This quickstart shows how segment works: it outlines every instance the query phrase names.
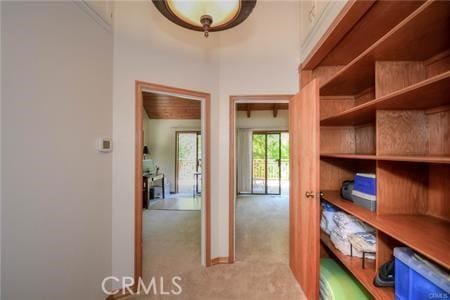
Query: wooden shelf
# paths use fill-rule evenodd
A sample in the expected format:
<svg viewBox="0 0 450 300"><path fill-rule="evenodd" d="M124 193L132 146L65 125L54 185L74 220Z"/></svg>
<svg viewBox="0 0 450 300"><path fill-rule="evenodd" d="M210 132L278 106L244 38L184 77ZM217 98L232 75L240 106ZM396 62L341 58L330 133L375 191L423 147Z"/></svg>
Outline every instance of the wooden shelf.
<svg viewBox="0 0 450 300"><path fill-rule="evenodd" d="M450 257L447 250L450 249L450 222L425 215L402 215L398 214L386 215L378 215L351 202L342 199L338 191L323 191L323 199L350 214L406 245L418 252L448 269L450 269Z"/></svg>
<svg viewBox="0 0 450 300"><path fill-rule="evenodd" d="M369 211L369 210L354 204L353 202L342 199L340 195L339 191L321 191L323 194L322 198L328 202L334 205L344 211L354 216L372 226L376 228L376 213Z"/></svg>
<svg viewBox="0 0 450 300"><path fill-rule="evenodd" d="M389 155L378 155L356 154L352 154L330 153L322 153L320 157L329 158L341 158L348 159L371 160L391 161L408 162L433 163L440 164L450 164L450 157L444 156L411 156Z"/></svg>
<svg viewBox="0 0 450 300"><path fill-rule="evenodd" d="M377 158L377 156L373 154L356 154L336 153L321 153L320 156L324 158L338 158L351 159L370 160L376 160Z"/></svg>
<svg viewBox="0 0 450 300"><path fill-rule="evenodd" d="M307 70L312 70L319 66L324 66L345 65L370 46L415 10L422 4L420 1L380 1L369 0L365 1L348 1L347 5L342 9L343 13L338 16L318 44L316 48L302 64L302 69ZM379 22L379 15L383 15L383 22ZM370 35L366 34L370 29Z"/></svg>
<svg viewBox="0 0 450 300"><path fill-rule="evenodd" d="M377 287L372 283L376 273L374 261L366 260L366 267L364 270L362 267L362 259L360 258L347 256L335 248L329 237L326 233L321 230L320 238L322 242L336 257L353 275L367 290L375 299L394 299L394 293L392 288L381 288Z"/></svg>
<svg viewBox="0 0 450 300"><path fill-rule="evenodd" d="M375 67L375 61L423 61L437 54L446 50L450 47L450 25L448 21L450 17L450 3L447 1L427 1L410 15L396 26L327 81L321 85L320 92L321 96L340 95L354 95L374 85Z"/></svg>
<svg viewBox="0 0 450 300"><path fill-rule="evenodd" d="M318 168L300 168L301 178L320 178L319 182L312 180L302 185L313 190L321 189L325 200L375 228L377 244L376 260L370 268L362 270L361 259L345 256L336 249L326 234L321 233L321 244L341 262L366 288L376 299L394 299L393 289L378 289L373 284L376 268L391 260L395 247L407 246L424 257L450 270L450 216L449 212L450 178L450 150L448 140L450 132L450 1L425 0L414 2L352 1L343 8L343 14L338 17L302 66L300 72L300 93L296 96L298 100L308 97L311 101L293 101L294 107L315 122L303 122L299 137L303 138L319 132L320 152L313 149L311 155L320 153L320 163ZM343 181L353 177L356 172L375 173L377 177L377 211L373 212L352 202L341 199L339 191ZM305 259L305 253L300 253L296 262L308 268L299 268L297 277L310 298L318 298L316 279L304 280L317 265L317 259L312 252L311 267ZM311 207L305 204L302 210L303 222L292 230L311 228L306 217L314 215ZM321 118L319 130L314 126L317 118ZM301 196L298 205L304 204ZM375 33L367 37L367 32ZM297 195L305 192L298 190Z"/></svg>
<svg viewBox="0 0 450 300"><path fill-rule="evenodd" d="M425 80L402 89L385 96L354 107L336 115L325 119L320 122L322 126L339 126L354 125L374 122L375 118L376 110L422 109L427 109L443 105L450 103L450 71L448 71Z"/></svg>

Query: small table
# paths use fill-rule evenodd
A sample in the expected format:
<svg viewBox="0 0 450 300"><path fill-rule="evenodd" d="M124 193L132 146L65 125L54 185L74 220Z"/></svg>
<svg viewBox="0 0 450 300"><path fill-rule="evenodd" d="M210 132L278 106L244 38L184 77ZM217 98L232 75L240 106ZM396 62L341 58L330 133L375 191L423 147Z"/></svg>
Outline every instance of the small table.
<svg viewBox="0 0 450 300"><path fill-rule="evenodd" d="M148 203L149 197L150 189L155 181L161 181L162 194L160 198L165 199L165 178L164 174L156 174L144 173L143 176L144 183L143 186L143 196L144 194L143 200L143 204L144 208L148 208L146 206L147 201Z"/></svg>

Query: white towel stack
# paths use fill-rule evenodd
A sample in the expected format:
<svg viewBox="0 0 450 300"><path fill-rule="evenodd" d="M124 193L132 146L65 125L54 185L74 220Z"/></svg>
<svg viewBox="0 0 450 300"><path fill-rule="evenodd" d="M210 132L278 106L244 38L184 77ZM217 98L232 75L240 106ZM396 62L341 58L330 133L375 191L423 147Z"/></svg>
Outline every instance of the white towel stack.
<svg viewBox="0 0 450 300"><path fill-rule="evenodd" d="M329 235L336 226L336 224L333 219L334 215L334 214L338 212L338 209L332 205L326 202L322 202L321 207L322 205L322 209L320 225L321 229L327 233Z"/></svg>
<svg viewBox="0 0 450 300"><path fill-rule="evenodd" d="M357 243L353 244L353 256L362 257L362 251L369 252L375 252L375 244L368 243L372 247L360 247L368 242L365 241L370 239L364 239L364 234L369 234L373 236L374 229L354 217L343 212L336 212L333 217L334 222L336 225L331 232L330 238L336 248L346 255L350 255L350 241L354 242L357 241ZM374 255L367 254L365 258L374 259Z"/></svg>

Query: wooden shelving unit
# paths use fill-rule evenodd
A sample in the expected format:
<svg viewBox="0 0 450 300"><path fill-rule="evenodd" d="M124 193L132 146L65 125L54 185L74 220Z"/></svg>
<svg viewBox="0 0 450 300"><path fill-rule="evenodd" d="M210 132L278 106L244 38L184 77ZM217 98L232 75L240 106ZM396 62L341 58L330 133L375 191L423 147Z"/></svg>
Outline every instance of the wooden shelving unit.
<svg viewBox="0 0 450 300"><path fill-rule="evenodd" d="M432 77L411 85L382 97L367 102L356 106L321 121L321 125L326 126L341 126L354 125L374 122L377 109L378 110L420 109L427 109L440 106L445 105L450 103L450 70Z"/></svg>
<svg viewBox="0 0 450 300"><path fill-rule="evenodd" d="M342 254L339 250L335 248L329 236L325 232L321 231L320 237L322 244L326 246L333 254L353 275L370 293L376 299L393 299L393 288L381 288L374 286L373 281L375 274L375 266L374 261L366 260L366 268L362 269L362 259L357 257L352 257Z"/></svg>
<svg viewBox="0 0 450 300"><path fill-rule="evenodd" d="M424 215L386 215L380 216L349 201L342 199L338 191L323 191L323 199L344 211L356 217L377 229L394 238L447 268L450 269L450 257L447 250L450 249L450 222ZM428 232L433 232L432 236Z"/></svg>
<svg viewBox="0 0 450 300"><path fill-rule="evenodd" d="M375 78L375 61L423 61L433 56L449 49L450 43L448 36L450 36L448 21L450 17L445 1L428 1L415 11L348 64L332 77L321 85L321 95L353 95L373 85Z"/></svg>
<svg viewBox="0 0 450 300"><path fill-rule="evenodd" d="M345 256L336 249L326 234L320 233L321 242L361 283L377 299L394 299L393 291L376 288L371 284L377 269L392 258L394 247L407 246L444 268L450 269L450 168L450 21L450 1L431 1L422 2L402 1L406 6L388 17L389 26L383 26L378 33L375 20L380 20L389 9L377 1L370 7L364 7L365 11L355 23L356 1L351 5L355 10L348 9L332 27L320 45L305 63L300 73L300 86L311 94L311 85L314 79L318 79L319 99L308 99L320 102L320 163L319 167L320 189L326 201L372 226L377 230L377 250L374 268L362 270L357 259ZM338 191L344 180L352 180L357 172L376 173L377 187L377 210L373 212L341 198ZM363 32L377 31L376 39L364 37ZM358 52L349 50L359 40L364 47L357 46Z"/></svg>
<svg viewBox="0 0 450 300"><path fill-rule="evenodd" d="M375 220L377 214L366 209L356 205L349 201L341 199L339 191L333 191L327 190L322 192L323 194L322 198L328 202L334 205L340 209L360 219L366 223L374 227L376 223Z"/></svg>

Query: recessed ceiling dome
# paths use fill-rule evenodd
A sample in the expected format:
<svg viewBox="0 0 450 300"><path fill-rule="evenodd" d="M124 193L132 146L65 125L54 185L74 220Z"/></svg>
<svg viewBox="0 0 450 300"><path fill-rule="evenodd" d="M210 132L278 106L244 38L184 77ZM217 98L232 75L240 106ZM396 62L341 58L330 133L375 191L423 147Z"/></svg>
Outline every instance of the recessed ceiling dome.
<svg viewBox="0 0 450 300"><path fill-rule="evenodd" d="M203 31L207 37L209 32L225 30L234 27L241 23L249 16L256 4L256 0L172 0L152 0L157 9L167 18L178 25L192 30Z"/></svg>

